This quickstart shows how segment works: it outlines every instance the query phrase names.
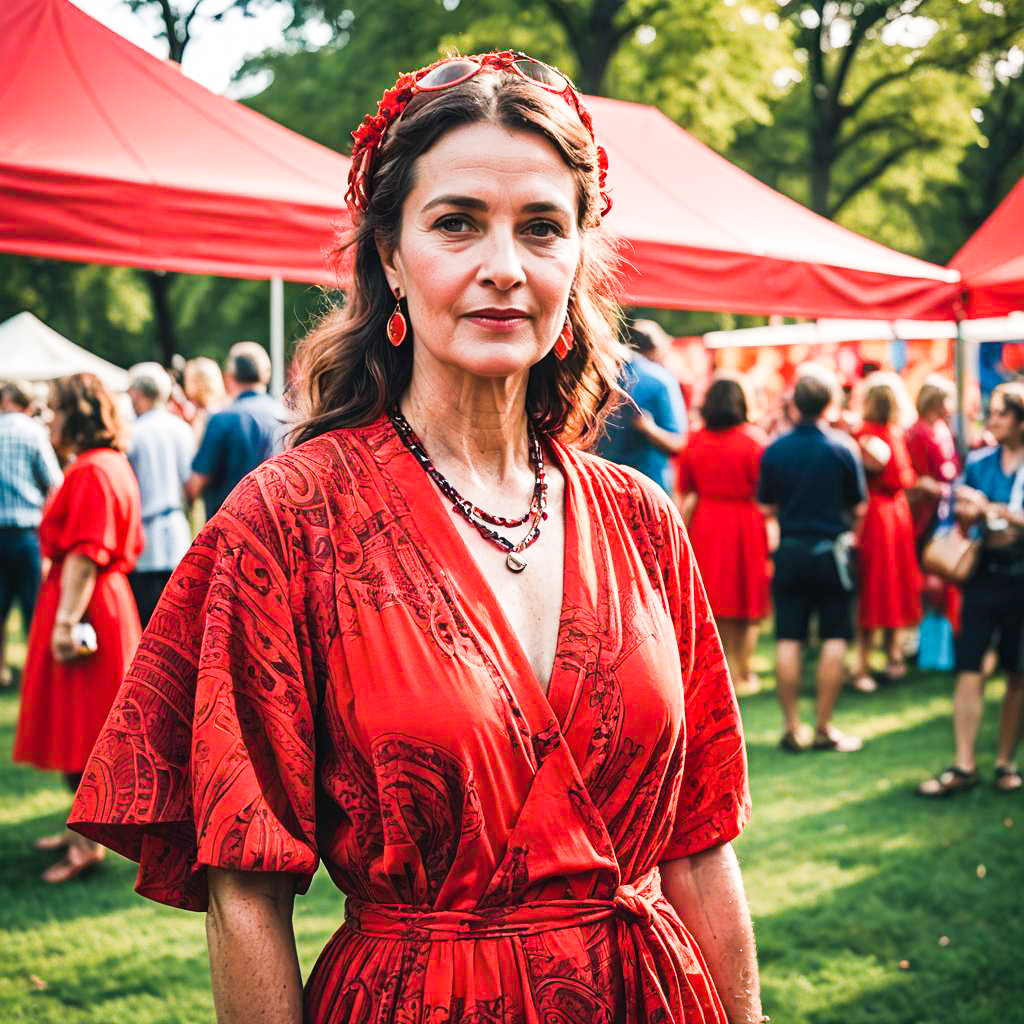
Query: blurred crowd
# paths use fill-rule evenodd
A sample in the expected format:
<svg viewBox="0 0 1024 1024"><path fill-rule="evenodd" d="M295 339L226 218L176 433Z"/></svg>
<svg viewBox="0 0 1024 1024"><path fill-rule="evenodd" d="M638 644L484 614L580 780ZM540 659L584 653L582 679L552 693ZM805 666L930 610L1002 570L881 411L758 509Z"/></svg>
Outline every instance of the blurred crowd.
<svg viewBox="0 0 1024 1024"><path fill-rule="evenodd" d="M646 475L673 495L685 520L739 695L755 693L762 687L751 665L762 623L770 615L774 624L776 688L783 719L780 747L795 753L809 749L853 754L864 744L833 724L843 689L869 694L906 676L910 659L921 669L955 671L953 756L948 767L923 781L916 791L923 797L948 796L979 783L975 752L986 678L1001 669L1007 679L992 780L999 792L1018 791L1022 781L1015 758L1024 714L1024 379L994 381L984 390L985 414L959 447L953 433L956 393L949 375L932 372L916 378L912 397L903 376L866 361L840 385L835 358L797 365L785 390L772 391L757 376L720 368L702 388L691 389L665 367L678 368L671 338L652 321L637 321L630 330L631 351L621 384L631 400L618 412L598 450ZM812 640L818 647L814 728L801 724L799 704L805 647ZM939 548L957 540L960 565L938 559ZM687 412L682 395L688 391L701 396Z"/></svg>
<svg viewBox="0 0 1024 1024"><path fill-rule="evenodd" d="M283 447L288 420L284 408L267 393L272 369L266 350L252 341L234 344L223 367L203 357L167 370L155 362L132 366L125 395L113 395L94 374L76 374L37 390L31 383L7 382L0 389L0 637L5 636L8 613L16 603L29 633L13 759L62 773L73 792L140 638L172 573L188 549L197 526L213 514L243 476ZM103 859L103 849L83 837L65 831L38 839L38 849L60 855L42 876L46 882L61 883L77 876ZM3 658L4 683L13 681Z"/></svg>
<svg viewBox="0 0 1024 1024"><path fill-rule="evenodd" d="M963 462L951 427L956 397L949 377L934 373L918 381L913 401L900 375L871 368L845 389L831 367L814 361L798 367L789 387L770 402L745 373L723 368L712 376L689 414L679 378L665 366L673 340L652 320L632 323L621 385L626 395L598 447L600 454L634 468L673 495L686 523L739 696L762 689L751 662L762 624L771 616L775 634L775 672L784 750L853 753L863 744L832 721L844 689L868 694L905 676L910 659L920 668L955 671L954 751L950 766L921 782L920 796L947 796L979 782L975 753L985 679L1000 667L1007 680L994 768L994 785L1006 793L1022 786L1015 758L1024 705L1024 381L1001 382L988 396L987 419ZM29 634L14 759L63 773L73 791L139 638L196 531L247 473L284 446L288 413L267 391L272 369L266 351L253 341L233 345L223 368L209 358L132 367L126 395L113 395L90 373L43 385L9 382L0 386L0 662L5 686L13 681L2 647L8 613L17 604ZM103 848L67 831L39 839L38 848L60 855L42 877L54 884L75 877L103 859ZM972 554L972 572L958 577L929 562L934 539L955 535ZM807 644L818 646L814 728L802 724L799 701ZM65 700L51 698L57 678Z"/></svg>

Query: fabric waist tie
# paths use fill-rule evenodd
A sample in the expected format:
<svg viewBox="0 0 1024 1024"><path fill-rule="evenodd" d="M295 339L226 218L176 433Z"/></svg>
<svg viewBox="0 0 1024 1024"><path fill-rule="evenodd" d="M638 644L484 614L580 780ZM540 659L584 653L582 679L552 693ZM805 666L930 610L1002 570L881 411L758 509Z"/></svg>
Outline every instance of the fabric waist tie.
<svg viewBox="0 0 1024 1024"><path fill-rule="evenodd" d="M478 911L432 911L401 904L382 904L347 898L345 928L362 934L409 942L433 942L479 940L529 936L560 929L582 927L613 918L622 962L626 996L631 1005L648 1010L638 1020L656 1020L658 1010L666 1015L664 1020L681 1021L685 1019L683 967L671 950L680 945L679 924L658 902L663 895L657 866L631 884L619 885L612 899L542 900ZM697 946L690 941L686 956L701 959ZM718 998L713 989L708 994L717 1004Z"/></svg>

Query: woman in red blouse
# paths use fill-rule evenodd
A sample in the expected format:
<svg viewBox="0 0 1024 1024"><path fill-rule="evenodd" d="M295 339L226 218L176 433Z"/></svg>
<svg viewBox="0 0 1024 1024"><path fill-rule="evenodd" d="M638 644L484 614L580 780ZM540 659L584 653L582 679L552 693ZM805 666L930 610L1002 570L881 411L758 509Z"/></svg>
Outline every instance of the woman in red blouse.
<svg viewBox="0 0 1024 1024"><path fill-rule="evenodd" d="M955 390L952 382L937 376L929 376L922 385L916 400L918 417L907 431L905 440L916 478L914 486L908 495L910 502L917 544L920 549L935 530L938 510L942 493L949 490L959 473L960 461L950 423L952 418Z"/></svg>
<svg viewBox="0 0 1024 1024"><path fill-rule="evenodd" d="M123 428L112 398L93 374L78 374L55 382L51 396L53 446L72 461L56 494L47 507L39 529L42 555L50 561L30 633L13 759L63 773L74 792L141 635L138 615L126 575L134 566L143 546L139 492L135 476L122 451ZM67 852L43 874L44 882L65 882L96 865L103 857L103 847L79 835L67 832L39 839L37 849ZM77 637L84 624L94 630L95 644L83 645Z"/></svg>
<svg viewBox="0 0 1024 1024"><path fill-rule="evenodd" d="M679 459L679 487L683 503L683 515L712 610L715 616L734 684L740 692L755 692L760 686L749 665L761 621L768 611L767 539L764 518L756 500L761 455L768 437L750 421L749 385L742 375L722 370L716 374L704 398L701 413L705 427L692 436Z"/></svg>
<svg viewBox="0 0 1024 1024"><path fill-rule="evenodd" d="M859 535L859 620L860 634L858 672L853 686L866 693L877 688L869 668L869 655L875 631L883 630L889 678L901 677L906 672L898 630L919 625L921 617L921 579L916 556L914 526L905 492L915 484L916 478L899 424L902 408L899 391L903 384L893 374L878 374L867 378L863 402L863 424L855 433L863 455L868 484L869 502Z"/></svg>
<svg viewBox="0 0 1024 1024"><path fill-rule="evenodd" d="M605 164L580 97L561 73L520 54L449 58L400 79L356 133L349 194L354 225L353 285L345 301L304 344L300 359L306 415L294 448L251 472L207 525L166 588L78 791L72 826L140 861L139 892L166 903L206 911L215 1002L221 1024L369 1024L455 1021L756 1022L761 1016L752 931L731 842L750 813L742 729L717 635L680 518L659 487L581 450L598 428L618 374L611 252L601 230ZM305 891L321 859L345 897L345 918L302 987L291 922L294 894Z"/></svg>

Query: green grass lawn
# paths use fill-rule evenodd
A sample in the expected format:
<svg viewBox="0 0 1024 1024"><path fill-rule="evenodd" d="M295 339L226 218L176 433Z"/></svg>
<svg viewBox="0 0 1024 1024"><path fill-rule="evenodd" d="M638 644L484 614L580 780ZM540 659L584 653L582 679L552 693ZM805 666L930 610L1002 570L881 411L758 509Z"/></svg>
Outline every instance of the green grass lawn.
<svg viewBox="0 0 1024 1024"><path fill-rule="evenodd" d="M1024 1021L1024 900L1024 797L996 795L987 785L951 802L933 804L910 796L914 783L949 760L949 678L921 674L873 696L845 696L838 719L841 726L868 739L860 755L787 754L777 750L778 713L771 693L743 699L755 806L754 819L738 845L758 934L766 1008L777 1024L1007 1024ZM6 1024L187 1024L212 1020L202 917L147 903L132 892L134 865L113 856L93 878L52 889L37 880L48 860L30 849L35 836L58 829L70 799L56 779L9 762L18 695L7 690L0 697L0 1022ZM304 972L342 919L342 899L321 871L308 895L297 902L296 928ZM990 776L997 704L1002 686L993 682L980 748L982 770Z"/></svg>

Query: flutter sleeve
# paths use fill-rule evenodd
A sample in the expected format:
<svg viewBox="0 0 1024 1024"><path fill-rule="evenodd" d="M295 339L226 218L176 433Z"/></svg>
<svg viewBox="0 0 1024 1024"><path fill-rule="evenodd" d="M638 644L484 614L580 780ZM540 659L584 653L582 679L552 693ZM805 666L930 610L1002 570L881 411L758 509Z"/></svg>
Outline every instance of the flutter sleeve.
<svg viewBox="0 0 1024 1024"><path fill-rule="evenodd" d="M289 571L284 535L256 480L249 478L201 533L167 585L90 758L72 808L69 826L140 863L136 888L141 895L177 907L203 911L209 903L205 867L295 874L297 891L305 892L318 863L315 835L314 691L299 586Z"/></svg>
<svg viewBox="0 0 1024 1024"><path fill-rule="evenodd" d="M100 468L90 465L75 469L68 474L58 495L62 525L55 544L60 553L84 555L102 569L109 564L120 546L117 530L117 501L110 478Z"/></svg>
<svg viewBox="0 0 1024 1024"><path fill-rule="evenodd" d="M719 636L685 529L674 507L667 500L659 501L653 522L669 610L676 628L683 674L685 745L674 825L661 859L668 860L689 856L738 837L751 814L746 752L740 713Z"/></svg>

